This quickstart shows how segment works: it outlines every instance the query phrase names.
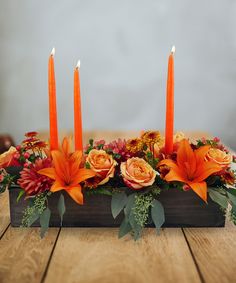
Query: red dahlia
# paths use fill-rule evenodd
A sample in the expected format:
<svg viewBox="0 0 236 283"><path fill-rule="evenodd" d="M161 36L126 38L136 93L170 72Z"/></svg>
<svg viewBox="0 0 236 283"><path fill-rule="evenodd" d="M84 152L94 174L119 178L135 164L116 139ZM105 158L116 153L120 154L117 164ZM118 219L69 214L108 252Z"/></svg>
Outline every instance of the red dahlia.
<svg viewBox="0 0 236 283"><path fill-rule="evenodd" d="M47 168L52 166L51 161L51 160L47 158L45 159L38 159L34 162L36 163L29 164L29 166L28 167L23 169L20 173L20 178L18 181L18 185L24 190L25 190L26 195L30 196L34 196L40 193L42 193L46 191L49 191L52 185L53 181L53 180L43 175L37 173L41 169Z"/></svg>

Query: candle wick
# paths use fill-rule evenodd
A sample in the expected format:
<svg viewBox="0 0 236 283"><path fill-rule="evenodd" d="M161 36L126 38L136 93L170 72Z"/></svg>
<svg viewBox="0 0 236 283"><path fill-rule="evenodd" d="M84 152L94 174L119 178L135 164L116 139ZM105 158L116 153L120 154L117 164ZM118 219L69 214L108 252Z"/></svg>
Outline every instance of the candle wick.
<svg viewBox="0 0 236 283"><path fill-rule="evenodd" d="M77 68L79 69L80 67L80 60L78 60L76 67Z"/></svg>
<svg viewBox="0 0 236 283"><path fill-rule="evenodd" d="M172 54L174 54L176 50L175 46L173 44L171 51Z"/></svg>
<svg viewBox="0 0 236 283"><path fill-rule="evenodd" d="M54 46L51 52L51 55L54 56L55 54L55 49Z"/></svg>

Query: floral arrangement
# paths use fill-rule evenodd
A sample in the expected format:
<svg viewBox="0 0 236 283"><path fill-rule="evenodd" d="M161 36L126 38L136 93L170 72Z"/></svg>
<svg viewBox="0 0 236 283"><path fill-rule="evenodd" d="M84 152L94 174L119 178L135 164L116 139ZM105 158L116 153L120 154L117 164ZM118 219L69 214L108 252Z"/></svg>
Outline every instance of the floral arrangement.
<svg viewBox="0 0 236 283"><path fill-rule="evenodd" d="M25 135L25 140L18 147L12 147L0 156L0 192L3 192L13 184L17 185L21 188L17 201L22 197L30 200L29 205L23 213L22 226L30 227L35 221L40 220L42 237L49 227L51 212L48 206L48 199L53 193L63 190L67 192L72 199L80 205L84 203L84 194L103 194L111 196L111 211L114 219L123 211L124 218L119 231L119 238L131 232L136 240L141 236L143 228L148 224L153 223L158 230L165 221L164 209L158 198L162 191L174 188L185 191L192 190L207 204L208 196L221 207L224 212L228 212L236 225L236 173L231 167L231 163L236 161L234 156L223 146L218 138L197 140L191 143L182 132L174 134L174 145L172 154L166 154L164 148L164 137L157 131L145 131L137 138L126 140L119 139L107 144L104 140L95 141L90 140L83 152L77 150L71 153L70 146L71 140L65 137L61 146L58 150L50 150L47 143L39 139L37 132L30 132ZM62 221L66 209L63 194L58 198L58 211Z"/></svg>

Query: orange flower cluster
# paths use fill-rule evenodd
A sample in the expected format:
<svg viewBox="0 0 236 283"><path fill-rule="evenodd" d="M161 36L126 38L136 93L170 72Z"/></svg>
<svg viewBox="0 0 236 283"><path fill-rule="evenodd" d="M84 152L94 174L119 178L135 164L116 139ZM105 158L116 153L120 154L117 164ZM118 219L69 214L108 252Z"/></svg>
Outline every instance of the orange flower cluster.
<svg viewBox="0 0 236 283"><path fill-rule="evenodd" d="M65 190L78 204L83 204L83 197L82 188L80 183L90 178L95 176L95 173L91 169L82 168L82 151L76 151L72 153L70 151L69 142L67 138L64 138L61 149L59 150L52 150L51 152L53 164L53 167L43 169L38 171L38 173L46 176L54 180L55 180L50 190L53 192L58 192L56 191Z"/></svg>

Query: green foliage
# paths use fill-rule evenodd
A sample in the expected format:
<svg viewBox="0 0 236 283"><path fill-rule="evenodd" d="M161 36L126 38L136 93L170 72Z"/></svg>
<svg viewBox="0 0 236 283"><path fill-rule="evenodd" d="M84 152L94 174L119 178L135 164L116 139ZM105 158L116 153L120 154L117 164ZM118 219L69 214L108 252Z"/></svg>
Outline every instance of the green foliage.
<svg viewBox="0 0 236 283"><path fill-rule="evenodd" d="M160 187L156 186L153 185L151 189L152 194L156 197L156 196L160 195L161 191Z"/></svg>
<svg viewBox="0 0 236 283"><path fill-rule="evenodd" d="M89 154L89 153L94 147L94 141L95 140L91 139L89 141L89 146L85 153L85 154Z"/></svg>
<svg viewBox="0 0 236 283"><path fill-rule="evenodd" d="M89 189L85 189L87 190L85 191L87 196L94 195L105 195L112 196L113 192L113 188L112 187L107 185L108 186L100 186L94 189L93 188Z"/></svg>
<svg viewBox="0 0 236 283"><path fill-rule="evenodd" d="M226 194L223 194L224 190L221 190L221 193L220 190L216 190L215 188L208 188L209 195L213 201L217 203L225 210L227 209L228 205L228 199Z"/></svg>
<svg viewBox="0 0 236 283"><path fill-rule="evenodd" d="M209 145L213 147L216 147L218 144L218 142L214 140L210 139L206 139L204 142L201 140L197 140L197 145L196 143L197 148L198 148L205 145Z"/></svg>
<svg viewBox="0 0 236 283"><path fill-rule="evenodd" d="M124 208L126 204L128 199L126 193L124 192L117 192L112 195L111 205L111 209L114 220Z"/></svg>
<svg viewBox="0 0 236 283"><path fill-rule="evenodd" d="M22 226L25 227L30 227L35 221L39 219L40 216L44 211L47 207L46 204L47 198L47 194L43 194L45 193L38 195L31 200L31 204L25 208L22 220Z"/></svg>
<svg viewBox="0 0 236 283"><path fill-rule="evenodd" d="M89 163L87 161L85 164L85 168L88 169L90 169L91 168Z"/></svg>
<svg viewBox="0 0 236 283"><path fill-rule="evenodd" d="M65 195L61 194L58 202L57 208L60 216L61 221L61 225L62 227L63 217L66 210L64 198L64 196Z"/></svg>
<svg viewBox="0 0 236 283"><path fill-rule="evenodd" d="M40 233L41 238L43 238L49 227L50 218L51 214L51 210L50 212L49 208L46 208L42 213L40 216L40 224L41 228Z"/></svg>
<svg viewBox="0 0 236 283"><path fill-rule="evenodd" d="M230 219L234 224L235 226L236 224L236 206L233 205L231 210L230 213Z"/></svg>
<svg viewBox="0 0 236 283"><path fill-rule="evenodd" d="M125 217L121 224L119 231L118 237L121 238L127 234L132 231L132 228L129 222L129 219L126 217Z"/></svg>
<svg viewBox="0 0 236 283"><path fill-rule="evenodd" d="M164 209L161 203L157 200L153 200L152 205L151 212L151 216L157 230L159 233L159 230L165 221L165 218Z"/></svg>
<svg viewBox="0 0 236 283"><path fill-rule="evenodd" d="M0 193L6 192L5 191L10 185L14 180L15 178L15 176L11 176L11 174L9 174L5 169L1 169L0 167L0 174L2 181L1 179L0 186Z"/></svg>
<svg viewBox="0 0 236 283"><path fill-rule="evenodd" d="M117 160L119 160L121 157L121 155L116 153L113 153L113 158Z"/></svg>
<svg viewBox="0 0 236 283"><path fill-rule="evenodd" d="M154 157L153 153L149 151L147 152L145 157L147 162L148 162L155 170L159 161L159 159Z"/></svg>
<svg viewBox="0 0 236 283"><path fill-rule="evenodd" d="M124 236L128 233L134 228L131 224L130 219L130 217L135 200L135 194L136 196L135 192L134 194L129 195L125 206L124 209L125 218L122 223L120 227L119 234L119 238Z"/></svg>
<svg viewBox="0 0 236 283"><path fill-rule="evenodd" d="M17 197L16 203L17 202L18 203L23 195L24 195L25 191L22 189L21 189Z"/></svg>
<svg viewBox="0 0 236 283"><path fill-rule="evenodd" d="M153 206L154 201L154 197L152 193L145 193L147 194L139 193L133 193L128 196L128 198L124 200L121 200L121 196L118 197L120 197L119 204L120 204L119 209L119 213L122 209L123 206L124 208L124 213L125 217L120 227L119 233L119 237L124 237L127 233L132 232L132 234L135 240L139 239L141 237L142 231L146 224L148 223L149 219L150 210Z"/></svg>
<svg viewBox="0 0 236 283"><path fill-rule="evenodd" d="M147 223L148 222L149 210L152 205L153 200L153 196L150 194L145 195L141 194L136 194L135 197L135 201L133 209L133 213L135 218L136 223L142 227L143 228Z"/></svg>

